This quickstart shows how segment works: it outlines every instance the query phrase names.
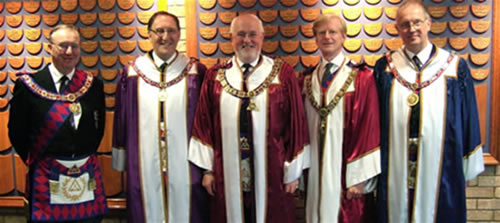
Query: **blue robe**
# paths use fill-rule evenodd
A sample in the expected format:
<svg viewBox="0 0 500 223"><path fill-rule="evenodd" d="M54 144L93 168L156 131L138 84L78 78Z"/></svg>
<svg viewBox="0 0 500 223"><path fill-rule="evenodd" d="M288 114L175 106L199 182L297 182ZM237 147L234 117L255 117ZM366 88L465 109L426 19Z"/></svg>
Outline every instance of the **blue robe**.
<svg viewBox="0 0 500 223"><path fill-rule="evenodd" d="M402 85L388 67L388 61L386 57L381 58L376 64L375 69L380 105L381 123L381 154L382 172L379 176L379 180L377 200L379 222L466 222L465 182L474 178L484 170L480 132L474 87L466 61L456 56L450 57L450 53L442 49L437 49L435 55L429 59L429 63L422 71L422 81L430 80L441 69L445 69L442 75L437 78L433 83L421 90L420 95L420 114L419 137L416 180L414 194L414 199L408 198L407 177L407 140L409 133L409 115L411 108L407 103L407 97L412 91ZM414 83L416 78L416 70L404 55L401 49L390 53L393 65L408 82ZM450 60L448 67L446 60Z"/></svg>

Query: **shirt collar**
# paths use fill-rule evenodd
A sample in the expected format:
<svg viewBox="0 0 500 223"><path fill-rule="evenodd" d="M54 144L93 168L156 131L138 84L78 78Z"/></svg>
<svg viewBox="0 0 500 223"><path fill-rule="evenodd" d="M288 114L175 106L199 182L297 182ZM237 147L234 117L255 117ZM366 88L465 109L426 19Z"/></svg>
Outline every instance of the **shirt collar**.
<svg viewBox="0 0 500 223"><path fill-rule="evenodd" d="M345 57L343 53L341 51L338 55L331 60L329 61L324 58L321 59L321 63L320 65L323 70L327 63L332 63L336 66L332 66L336 68L337 68L341 66L343 62Z"/></svg>
<svg viewBox="0 0 500 223"><path fill-rule="evenodd" d="M58 84L60 80L63 76L65 76L69 79L67 80L71 80L75 72L75 68L69 73L65 75L63 74L59 71L57 69L53 63L51 63L48 68L49 68L50 73L52 77L54 84Z"/></svg>
<svg viewBox="0 0 500 223"><path fill-rule="evenodd" d="M152 55L154 62L158 68L159 67L164 63L166 62L166 63L170 65L177 56L178 52L177 51L169 58L165 61L159 57L156 53L156 51L155 53L153 50Z"/></svg>
<svg viewBox="0 0 500 223"><path fill-rule="evenodd" d="M405 50L406 53L409 57L411 59L416 55L421 62L421 63L425 64L427 62L431 55L433 47L433 44L429 42L428 42L426 47L416 54L415 54L410 51L406 49Z"/></svg>
<svg viewBox="0 0 500 223"><path fill-rule="evenodd" d="M257 59L250 63L249 63L252 67L250 68L255 68L257 65L259 61L260 57L260 54L258 58L257 56ZM235 57L237 61L240 66L243 66L244 63L236 56Z"/></svg>

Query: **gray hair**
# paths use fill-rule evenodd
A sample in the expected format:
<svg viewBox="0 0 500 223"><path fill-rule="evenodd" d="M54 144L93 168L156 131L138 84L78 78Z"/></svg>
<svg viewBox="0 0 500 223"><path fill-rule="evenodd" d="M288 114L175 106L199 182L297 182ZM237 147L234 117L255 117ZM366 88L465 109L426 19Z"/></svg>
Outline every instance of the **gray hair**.
<svg viewBox="0 0 500 223"><path fill-rule="evenodd" d="M397 11L396 20L396 21L401 17L400 12L404 9L410 6L415 6L415 5L423 9L426 19L430 19L430 15L429 11L427 7L423 2L422 0L407 0L400 5Z"/></svg>
<svg viewBox="0 0 500 223"><path fill-rule="evenodd" d="M69 24L60 24L58 25L52 29L49 35L49 42L53 43L53 41L52 37L55 32L59 30L66 29L74 31L80 35L79 32L78 28L76 26Z"/></svg>
<svg viewBox="0 0 500 223"><path fill-rule="evenodd" d="M240 15L234 18L231 22L230 29L230 33L233 34L234 30L234 25L237 19L238 19L242 16L249 16L253 18L257 21L258 21L258 24L260 28L260 30L263 34L264 30L263 24L262 22L256 15L252 14L242 14L244 15Z"/></svg>

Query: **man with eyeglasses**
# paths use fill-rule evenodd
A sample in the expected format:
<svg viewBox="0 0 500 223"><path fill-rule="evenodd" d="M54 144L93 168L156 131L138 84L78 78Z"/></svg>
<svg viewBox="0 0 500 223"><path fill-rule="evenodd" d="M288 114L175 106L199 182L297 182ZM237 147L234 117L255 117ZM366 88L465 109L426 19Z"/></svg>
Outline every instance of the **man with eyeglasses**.
<svg viewBox="0 0 500 223"><path fill-rule="evenodd" d="M293 196L303 169L309 167L307 126L300 91L292 67L278 58L271 58L260 54L264 37L264 28L259 18L251 14L243 14L233 19L230 27L231 39L235 55L228 61L214 66L208 71L203 84L194 123L189 153L189 160L205 170L203 177L203 185L211 196L210 217L211 222L295 222L295 205Z"/></svg>
<svg viewBox="0 0 500 223"><path fill-rule="evenodd" d="M428 33L431 27L431 19L425 5L420 1L406 1L398 9L396 20L396 27L404 44L402 48L385 54L376 64L375 71L380 99L382 172L380 176L377 196L379 222L466 222L465 186L467 181L477 177L484 169L480 129L473 82L466 61L456 55L429 43Z"/></svg>
<svg viewBox="0 0 500 223"><path fill-rule="evenodd" d="M343 44L347 37L347 30L345 21L338 14L323 14L313 24L313 31L316 41L321 53L321 59L317 66L308 68L302 73L300 82L305 94L304 101L309 127L309 133L311 141L311 166L308 172L306 204L306 222L372 222L375 215L375 206L373 192L376 187L376 176L380 173L379 128L379 111L377 93L374 76L371 71L366 65L353 62L342 52Z"/></svg>
<svg viewBox="0 0 500 223"><path fill-rule="evenodd" d="M105 114L103 83L91 74L76 68L80 58L80 36L77 28L71 25L59 25L52 29L49 38L48 50L53 61L40 71L33 74L25 73L20 74L16 82L12 99L10 100L9 137L16 151L29 168L26 195L29 202L29 222L99 222L107 210L102 178L96 153L104 132Z"/></svg>
<svg viewBox="0 0 500 223"><path fill-rule="evenodd" d="M201 170L188 162L188 147L191 136L192 123L201 85L206 68L194 58L189 58L176 50L181 32L178 17L162 10L153 14L148 23L148 33L153 49L144 55L139 57L125 66L117 87L114 123L113 150L113 167L121 171L126 170L127 176L127 209L130 222L206 222L206 200L208 195L201 185Z"/></svg>

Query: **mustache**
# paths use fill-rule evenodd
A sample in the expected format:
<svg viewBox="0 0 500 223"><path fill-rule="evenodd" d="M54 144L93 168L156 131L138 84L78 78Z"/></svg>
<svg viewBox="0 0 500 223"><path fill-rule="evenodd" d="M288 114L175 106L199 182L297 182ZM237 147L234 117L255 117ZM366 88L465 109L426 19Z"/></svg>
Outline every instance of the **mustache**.
<svg viewBox="0 0 500 223"><path fill-rule="evenodd" d="M241 50L242 49L249 48L254 48L257 46L254 44L244 43L240 45Z"/></svg>

